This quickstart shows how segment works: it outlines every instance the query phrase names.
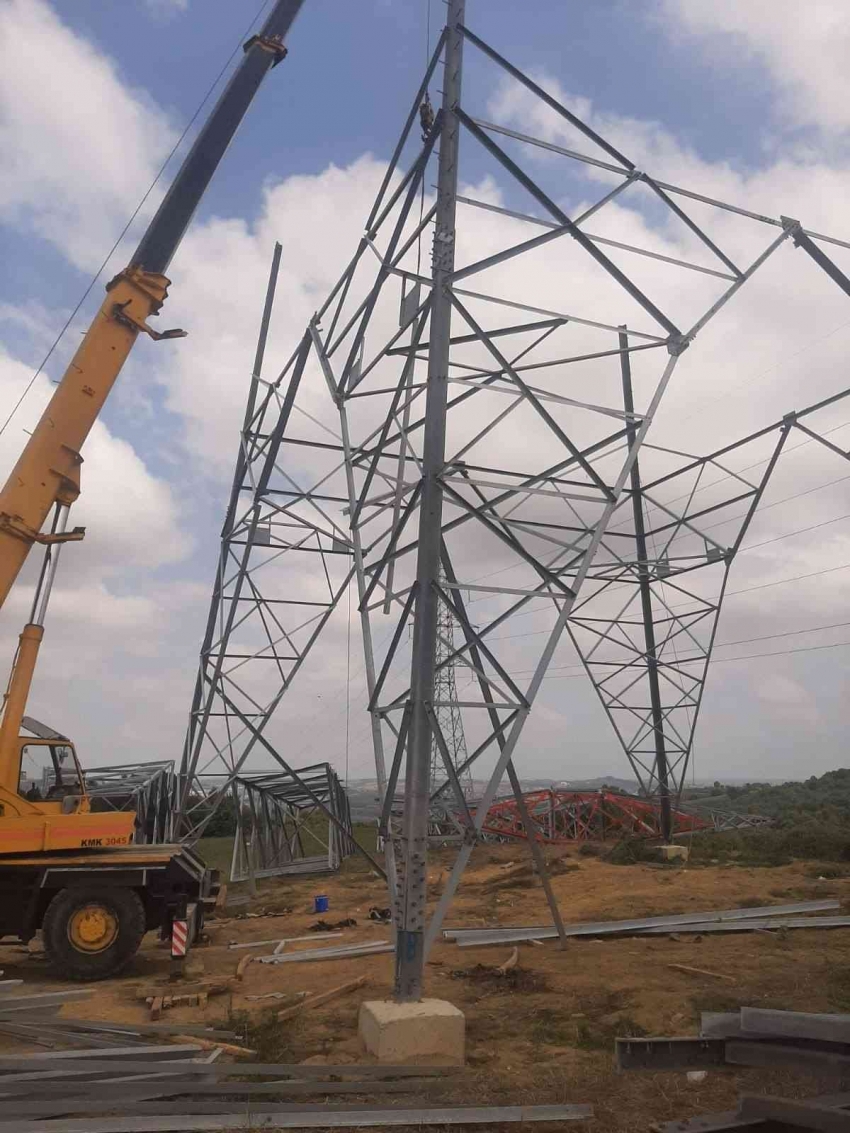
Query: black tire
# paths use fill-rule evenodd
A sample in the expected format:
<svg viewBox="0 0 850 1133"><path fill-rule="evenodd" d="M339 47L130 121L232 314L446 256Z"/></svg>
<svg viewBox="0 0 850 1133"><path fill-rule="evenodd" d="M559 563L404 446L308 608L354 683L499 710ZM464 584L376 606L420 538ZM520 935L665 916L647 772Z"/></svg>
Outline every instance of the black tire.
<svg viewBox="0 0 850 1133"><path fill-rule="evenodd" d="M94 981L106 979L120 972L131 960L136 953L146 930L144 907L137 893L129 888L92 887L61 889L52 899L46 911L42 926L45 951L51 965L58 974L73 980ZM89 911L104 916L111 927L112 935L88 941L88 948L78 946L73 939L74 931Z"/></svg>

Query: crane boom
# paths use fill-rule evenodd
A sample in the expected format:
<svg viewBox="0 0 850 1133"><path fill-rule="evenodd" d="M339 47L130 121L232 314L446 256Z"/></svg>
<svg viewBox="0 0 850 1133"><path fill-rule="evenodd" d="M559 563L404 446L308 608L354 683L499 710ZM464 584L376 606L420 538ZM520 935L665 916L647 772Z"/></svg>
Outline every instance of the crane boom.
<svg viewBox="0 0 850 1133"><path fill-rule="evenodd" d="M34 543L46 548L29 620L21 635L4 699L0 729L0 937L13 935L26 942L40 929L51 966L66 977L85 980L104 979L121 971L132 959L147 929L158 928L164 940L171 936L173 963L180 965L218 891L218 875L183 845L135 846L136 816L132 811L94 812L72 741L24 715L43 635L46 609L63 543L83 537L83 529L67 530L68 511L80 492L81 450L140 332L157 339L182 337L185 331L156 332L147 321L162 308L170 283L164 274L212 177L267 71L285 56L284 38L304 0L275 0L261 31L244 45L244 55L189 152L129 263L107 286L104 300L0 494L0 608L4 603ZM50 529L41 530L52 510Z"/></svg>
<svg viewBox="0 0 850 1133"><path fill-rule="evenodd" d="M43 535L41 529L54 505L70 506L80 494L81 449L139 334L145 331L155 339L183 336L183 331L158 333L146 321L159 312L170 284L164 274L211 179L267 71L286 55L283 40L304 0L278 0L260 32L245 44L244 56L198 136L143 237L129 265L107 285L107 295L0 493L0 603L2 607L34 543L57 544L82 537L83 529Z"/></svg>

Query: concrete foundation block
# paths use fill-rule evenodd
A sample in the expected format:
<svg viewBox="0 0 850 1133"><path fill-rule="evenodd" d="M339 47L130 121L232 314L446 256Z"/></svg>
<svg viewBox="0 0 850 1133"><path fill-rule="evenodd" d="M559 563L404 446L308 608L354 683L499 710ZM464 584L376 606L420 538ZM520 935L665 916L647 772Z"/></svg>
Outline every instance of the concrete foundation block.
<svg viewBox="0 0 850 1133"><path fill-rule="evenodd" d="M463 1065L465 1053L465 1017L459 1009L444 1000L424 999L416 1003L397 1003L393 1001L369 1001L362 1004L359 1011L358 1031L368 1053L376 1057L379 1063L401 1064L408 1063L420 1063L440 1065Z"/></svg>
<svg viewBox="0 0 850 1133"><path fill-rule="evenodd" d="M663 845L659 847L661 859L667 861L687 861L689 857L689 848L682 845L670 844L672 845Z"/></svg>

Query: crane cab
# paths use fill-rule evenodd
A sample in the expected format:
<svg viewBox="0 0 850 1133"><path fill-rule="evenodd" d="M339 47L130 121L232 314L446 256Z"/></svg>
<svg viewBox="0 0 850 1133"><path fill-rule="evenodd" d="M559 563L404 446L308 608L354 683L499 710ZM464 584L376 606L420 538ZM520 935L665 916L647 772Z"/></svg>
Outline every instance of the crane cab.
<svg viewBox="0 0 850 1133"><path fill-rule="evenodd" d="M0 784L0 855L35 852L40 850L97 849L126 845L133 841L135 816L131 813L92 814L75 748L68 738L29 717L23 717L23 728L32 734L18 736L14 783Z"/></svg>
<svg viewBox="0 0 850 1133"><path fill-rule="evenodd" d="M19 797L37 806L40 812L47 814L79 813L89 809L81 771L74 746L69 740L59 737L49 739L19 736L18 779L17 793Z"/></svg>

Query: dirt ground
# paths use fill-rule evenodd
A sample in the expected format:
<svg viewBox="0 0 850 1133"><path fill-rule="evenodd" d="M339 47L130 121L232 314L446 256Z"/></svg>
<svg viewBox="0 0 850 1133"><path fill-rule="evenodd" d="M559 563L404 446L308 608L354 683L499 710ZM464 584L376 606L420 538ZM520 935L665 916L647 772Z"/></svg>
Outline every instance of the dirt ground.
<svg viewBox="0 0 850 1133"><path fill-rule="evenodd" d="M595 1106L595 1121L579 1126L598 1133L639 1133L660 1122L733 1107L741 1092L770 1092L795 1096L848 1088L835 1077L817 1080L794 1072L712 1071L701 1084L691 1084L683 1072L615 1074L612 1049L616 1035L694 1035L703 1010L733 1010L742 1005L812 1011L850 1011L850 931L838 929L671 938L573 940L561 951L556 941L520 946L518 967L505 978L488 970L509 958L511 946L465 950L447 942L436 946L428 965L427 995L452 1001L466 1013L468 1066L462 1077L438 1083L421 1101L484 1104L587 1102ZM206 1009L176 1007L161 1016L169 1022L220 1023L238 1031L263 1061L366 1062L356 1037L357 1010L363 1000L387 997L391 993L393 957L385 954L340 961L248 966L242 982L210 1000ZM572 851L557 856L553 881L565 920L615 919L833 897L848 903L850 879L818 877L835 872L808 862L778 868L617 866ZM246 950L229 950L228 944L311 935L313 894L326 893L331 904L324 920L356 919L337 941L320 934L287 950L389 939L389 928L368 921L369 906L387 904L384 883L355 858L337 876L262 881L257 899L208 921L210 941L192 954L203 962L205 979L232 977ZM532 875L523 847L484 846L474 855L447 921L451 927L549 923L540 882ZM151 933L129 972L98 985L95 998L61 1010L64 1015L98 1020L145 1021L149 1012L135 997L137 989L167 983L169 954ZM322 991L361 975L368 979L360 990L280 1024L274 1018L280 1002L246 998L273 992ZM0 964L7 978L23 978L32 989L57 987L42 958L16 946L1 945ZM433 898L439 894L451 856L441 851L430 860L429 877ZM727 978L692 975L669 968L672 963L697 967ZM22 1046L0 1037L0 1052ZM257 946L257 955L271 953L272 946Z"/></svg>

